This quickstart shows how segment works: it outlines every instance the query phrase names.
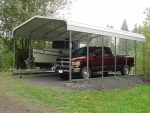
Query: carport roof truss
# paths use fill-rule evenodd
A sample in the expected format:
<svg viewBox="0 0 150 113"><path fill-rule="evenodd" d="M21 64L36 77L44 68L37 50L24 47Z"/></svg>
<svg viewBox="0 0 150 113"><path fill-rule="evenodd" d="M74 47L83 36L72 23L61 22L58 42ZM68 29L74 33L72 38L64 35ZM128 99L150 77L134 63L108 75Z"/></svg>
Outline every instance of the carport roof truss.
<svg viewBox="0 0 150 113"><path fill-rule="evenodd" d="M62 38L63 39L68 38L69 36L69 32L67 31L72 31L72 38L78 38L83 40L85 38L86 40L87 33L89 33L91 38L93 37L97 37L101 35L109 36L114 37L126 39L133 40L142 41L140 42L145 42L146 40L144 36L140 34L133 33L119 30L115 30L111 28L105 28L88 25L83 24L79 23L71 22L66 20L53 18L39 16L35 16L25 22L14 29L13 33L13 37L16 38L30 39L39 40L49 40L49 41Z"/></svg>

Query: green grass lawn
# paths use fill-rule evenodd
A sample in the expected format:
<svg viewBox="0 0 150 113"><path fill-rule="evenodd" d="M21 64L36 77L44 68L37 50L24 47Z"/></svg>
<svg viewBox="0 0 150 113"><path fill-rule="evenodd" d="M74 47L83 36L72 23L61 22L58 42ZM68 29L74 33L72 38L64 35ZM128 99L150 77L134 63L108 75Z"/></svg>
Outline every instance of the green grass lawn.
<svg viewBox="0 0 150 113"><path fill-rule="evenodd" d="M113 91L102 91L104 92L98 91L81 91L79 92L67 91L56 89L46 88L38 86L34 86L26 82L18 77L13 77L12 78L11 73L1 72L0 75L0 92L9 97L12 97L21 102L22 102L35 106L37 106L36 109L37 111L47 113L49 112L48 109L41 109L41 107L37 107L40 106L44 106L47 108L52 108L65 113L150 113L150 85L144 86L140 86L128 89L124 89L112 92Z"/></svg>

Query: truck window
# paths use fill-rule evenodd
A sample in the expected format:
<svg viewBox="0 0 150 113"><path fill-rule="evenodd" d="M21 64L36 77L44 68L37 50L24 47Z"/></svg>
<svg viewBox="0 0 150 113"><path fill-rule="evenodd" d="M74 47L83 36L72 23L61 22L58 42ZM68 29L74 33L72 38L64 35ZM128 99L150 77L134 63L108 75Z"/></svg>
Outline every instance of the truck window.
<svg viewBox="0 0 150 113"><path fill-rule="evenodd" d="M106 47L107 48L104 48L106 56L107 55L111 55L110 49Z"/></svg>
<svg viewBox="0 0 150 113"><path fill-rule="evenodd" d="M100 48L96 50L94 54L94 55L98 56L102 56L102 48Z"/></svg>
<svg viewBox="0 0 150 113"><path fill-rule="evenodd" d="M85 48L81 48L79 49L78 49L71 54L73 55L86 55L86 49Z"/></svg>

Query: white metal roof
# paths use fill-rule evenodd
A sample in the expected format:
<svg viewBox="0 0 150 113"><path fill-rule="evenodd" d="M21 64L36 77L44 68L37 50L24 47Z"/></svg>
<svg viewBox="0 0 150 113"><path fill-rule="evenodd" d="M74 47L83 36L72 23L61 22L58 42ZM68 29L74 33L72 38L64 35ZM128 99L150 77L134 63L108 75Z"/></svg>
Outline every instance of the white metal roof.
<svg viewBox="0 0 150 113"><path fill-rule="evenodd" d="M144 36L140 34L133 33L119 30L115 30L111 28L105 28L88 25L83 24L79 23L72 22L61 19L52 18L39 16L35 16L20 25L14 29L13 34L14 38L34 39L37 40L53 40L61 38L69 38L69 33L68 31L72 30L72 37L75 38L79 38L77 39L82 40L86 39L88 32L90 35L90 37L97 37L101 35L109 36L114 37L127 39L140 41L145 42L146 40Z"/></svg>

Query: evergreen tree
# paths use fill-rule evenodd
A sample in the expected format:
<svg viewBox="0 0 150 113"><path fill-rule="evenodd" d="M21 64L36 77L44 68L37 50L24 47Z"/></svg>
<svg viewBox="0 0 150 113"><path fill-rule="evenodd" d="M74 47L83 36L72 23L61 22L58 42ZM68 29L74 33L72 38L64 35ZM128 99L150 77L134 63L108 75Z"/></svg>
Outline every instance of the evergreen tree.
<svg viewBox="0 0 150 113"><path fill-rule="evenodd" d="M132 32L140 34L141 32L141 26L139 24L139 26L136 24L135 24L133 29Z"/></svg>
<svg viewBox="0 0 150 113"><path fill-rule="evenodd" d="M128 28L127 23L125 18L121 27L121 30L128 31L129 31Z"/></svg>
<svg viewBox="0 0 150 113"><path fill-rule="evenodd" d="M113 50L114 50L114 46L115 47L113 42L112 37L106 36L98 36L100 37L96 37L91 40L90 43L91 46L102 46L102 37L103 39L103 46L108 46L109 47ZM113 28L112 24L111 26L107 25L107 27L113 29Z"/></svg>
<svg viewBox="0 0 150 113"><path fill-rule="evenodd" d="M117 50L118 54L123 55L125 55L126 53L126 39L121 39L124 37L119 37L118 49ZM127 40L127 53L128 55L134 48L134 41L132 40ZM129 31L128 28L127 23L125 18L121 27L121 30L128 31Z"/></svg>
<svg viewBox="0 0 150 113"><path fill-rule="evenodd" d="M118 54L123 55L125 55L126 51L126 40L124 39L120 39L124 37L117 37L119 38L118 49L117 50ZM125 18L121 27L121 30L128 31L128 28L127 23Z"/></svg>

